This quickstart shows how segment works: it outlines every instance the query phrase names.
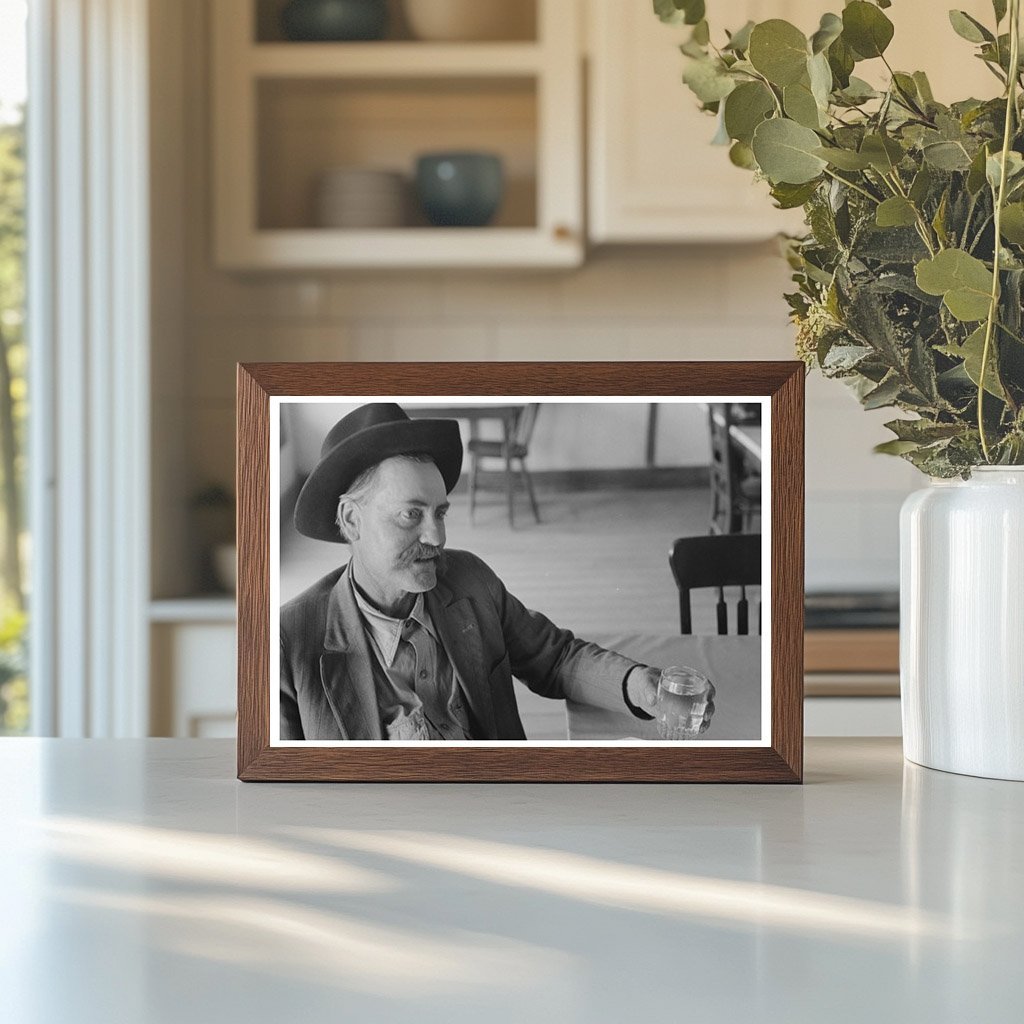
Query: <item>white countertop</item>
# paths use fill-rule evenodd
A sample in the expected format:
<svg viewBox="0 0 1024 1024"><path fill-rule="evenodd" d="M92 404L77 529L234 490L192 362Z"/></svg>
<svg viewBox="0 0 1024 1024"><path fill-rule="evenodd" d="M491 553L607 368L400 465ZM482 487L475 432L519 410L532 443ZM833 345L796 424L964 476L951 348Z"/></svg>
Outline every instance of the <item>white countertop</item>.
<svg viewBox="0 0 1024 1024"><path fill-rule="evenodd" d="M895 740L809 740L805 786L246 785L235 782L231 741L0 740L0 880L0 989L5 1023L332 1022L604 1022L684 1020L699 1022L987 1022L1019 1020L1024 1010L1024 785L947 775L903 763Z"/></svg>

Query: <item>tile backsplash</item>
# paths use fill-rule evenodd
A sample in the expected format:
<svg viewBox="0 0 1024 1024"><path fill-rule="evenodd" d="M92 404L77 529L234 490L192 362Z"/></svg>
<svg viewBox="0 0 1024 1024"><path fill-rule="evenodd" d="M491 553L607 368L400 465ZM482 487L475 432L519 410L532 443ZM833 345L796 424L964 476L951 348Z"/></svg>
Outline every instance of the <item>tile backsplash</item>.
<svg viewBox="0 0 1024 1024"><path fill-rule="evenodd" d="M210 480L230 480L233 470L234 362L258 360L786 359L792 357L792 333L781 296L787 285L787 267L768 244L759 247L649 248L594 253L586 266L573 272L455 272L361 273L342 276L238 278L213 271L203 260L191 261L186 288L188 376L185 386L187 460L198 484ZM866 414L840 384L809 376L807 384L807 581L811 588L896 586L897 578L897 518L900 502L916 484L916 472L898 460L871 454L871 446L884 438L886 413Z"/></svg>

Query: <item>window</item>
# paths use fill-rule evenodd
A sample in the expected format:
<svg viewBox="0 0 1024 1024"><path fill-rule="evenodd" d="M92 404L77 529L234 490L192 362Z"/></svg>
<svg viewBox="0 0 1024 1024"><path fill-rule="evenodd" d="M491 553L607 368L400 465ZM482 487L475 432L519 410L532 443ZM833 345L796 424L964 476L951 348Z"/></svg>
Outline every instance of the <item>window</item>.
<svg viewBox="0 0 1024 1024"><path fill-rule="evenodd" d="M25 324L25 210L26 0L0 0L0 735L25 733L29 727L29 705L27 662L27 561L30 555L26 525L25 449L28 405Z"/></svg>

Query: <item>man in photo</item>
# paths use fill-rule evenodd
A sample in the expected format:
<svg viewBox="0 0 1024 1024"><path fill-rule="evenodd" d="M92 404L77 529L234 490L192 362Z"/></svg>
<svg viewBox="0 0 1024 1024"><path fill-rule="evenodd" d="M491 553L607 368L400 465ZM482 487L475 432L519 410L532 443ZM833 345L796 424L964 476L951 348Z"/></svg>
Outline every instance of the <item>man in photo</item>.
<svg viewBox="0 0 1024 1024"><path fill-rule="evenodd" d="M328 432L319 461L300 491L294 513L297 530L310 538L348 545L351 558L281 608L280 739L285 740L525 740L516 701L513 676L541 696L627 711L649 721L656 706L659 671L580 639L519 602L481 559L467 551L445 549L448 497L461 475L463 448L456 420L412 419L395 403L370 403L350 412ZM709 699L701 730L706 730L715 706Z"/></svg>

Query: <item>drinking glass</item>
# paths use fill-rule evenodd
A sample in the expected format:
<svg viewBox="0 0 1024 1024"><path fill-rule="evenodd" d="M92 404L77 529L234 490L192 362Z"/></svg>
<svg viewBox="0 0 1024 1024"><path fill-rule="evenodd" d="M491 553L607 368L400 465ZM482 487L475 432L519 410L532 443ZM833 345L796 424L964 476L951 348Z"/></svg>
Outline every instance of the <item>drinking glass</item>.
<svg viewBox="0 0 1024 1024"><path fill-rule="evenodd" d="M655 713L661 738L671 740L689 740L699 737L712 691L710 680L689 667L671 666L662 671L659 681Z"/></svg>

